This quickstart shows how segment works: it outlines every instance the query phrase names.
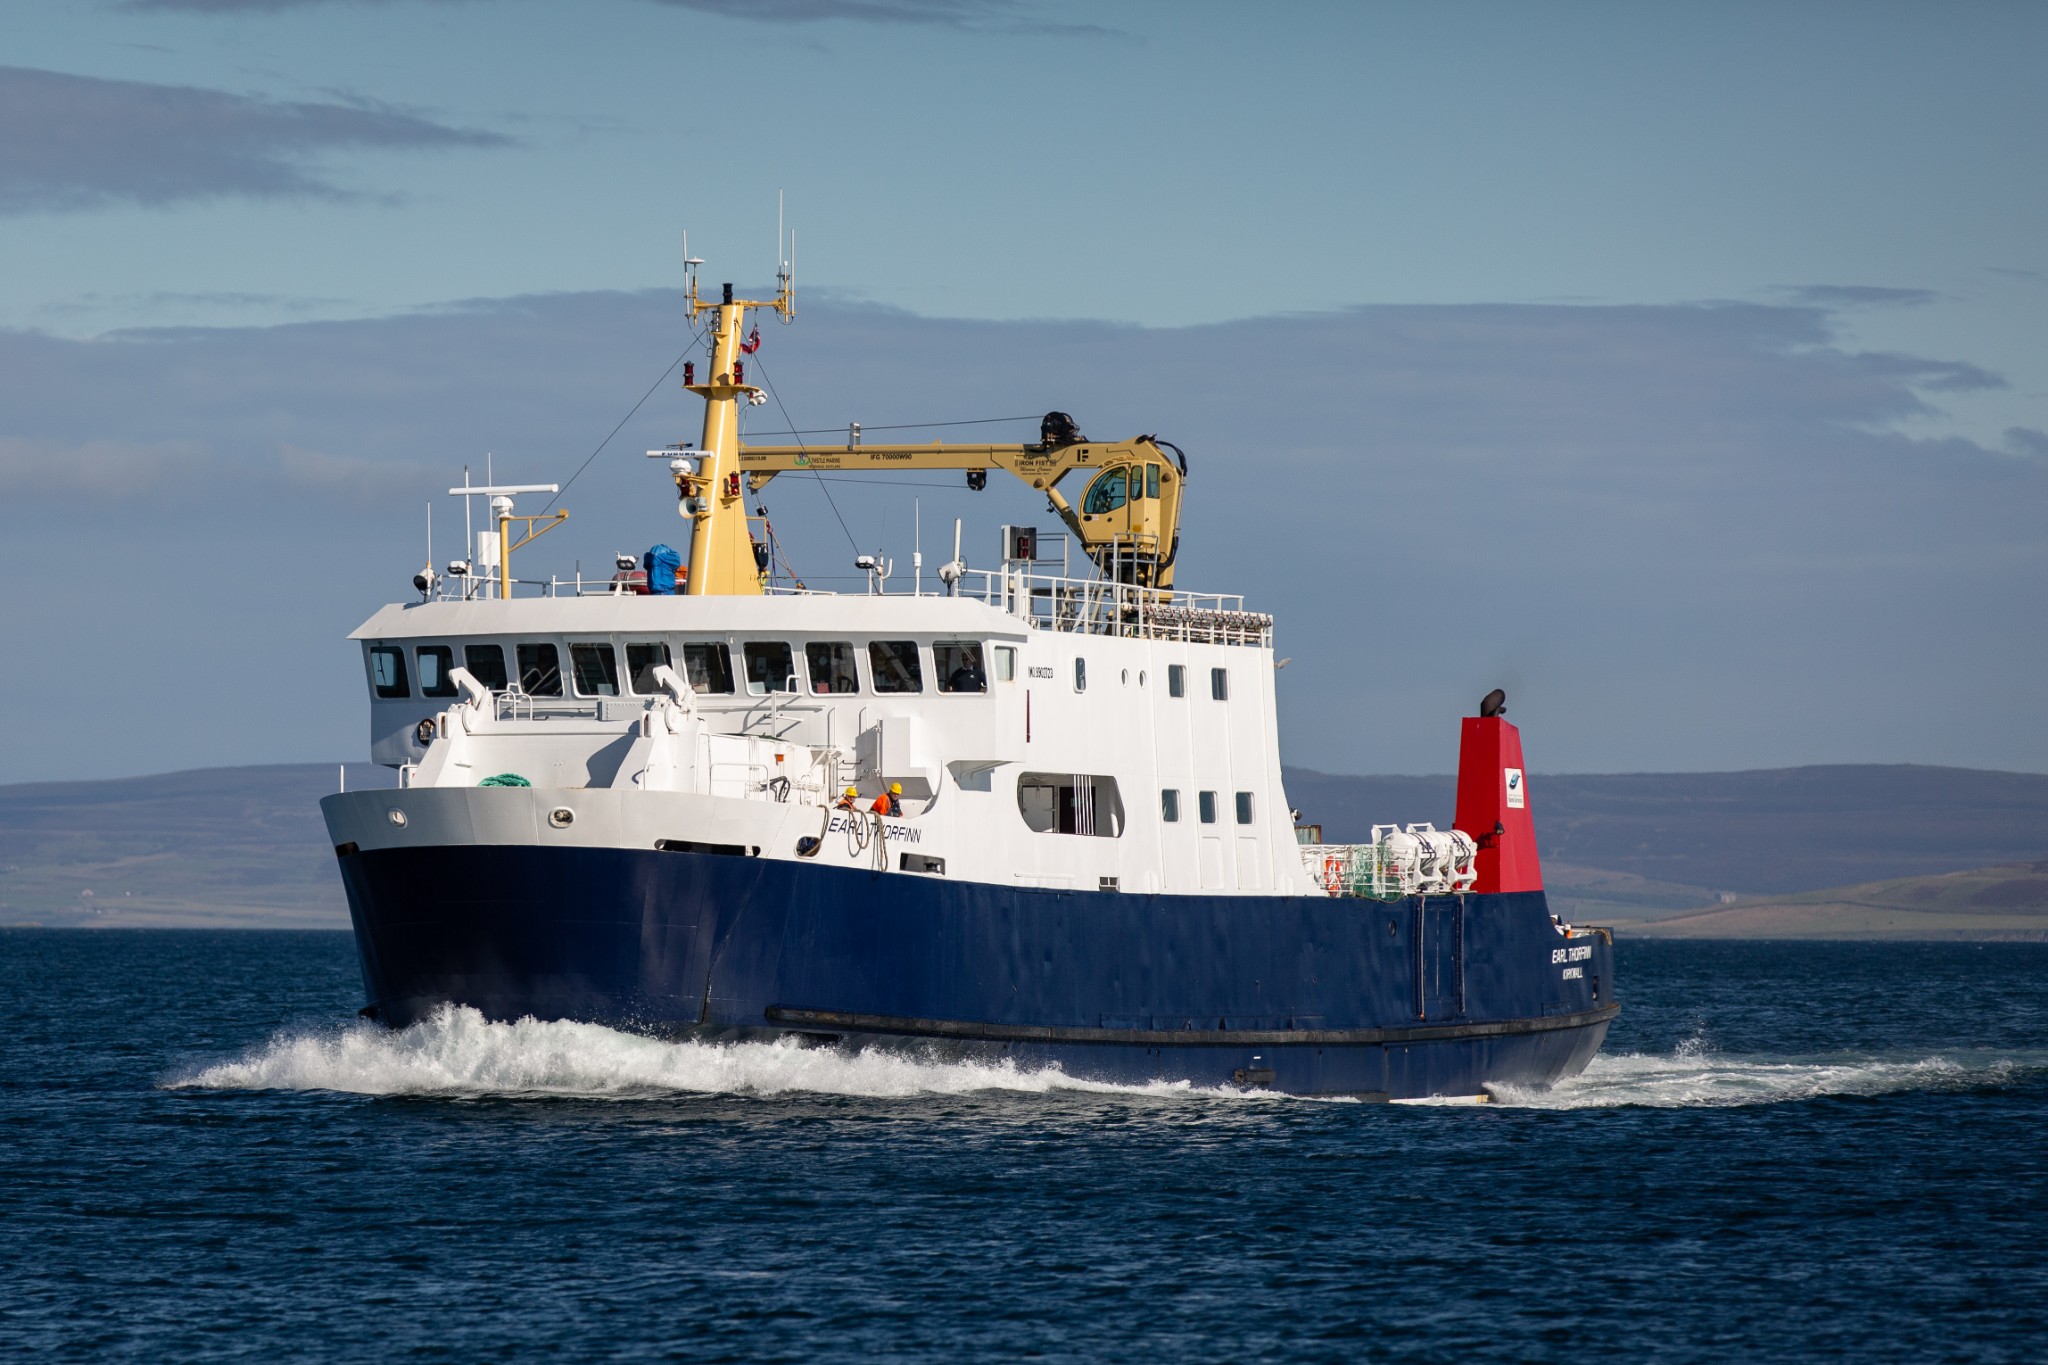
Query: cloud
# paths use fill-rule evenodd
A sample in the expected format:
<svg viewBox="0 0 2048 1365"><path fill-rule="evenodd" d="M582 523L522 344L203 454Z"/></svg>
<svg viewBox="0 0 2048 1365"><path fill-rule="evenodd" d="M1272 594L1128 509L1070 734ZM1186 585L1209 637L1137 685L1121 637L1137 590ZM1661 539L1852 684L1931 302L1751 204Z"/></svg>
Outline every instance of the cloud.
<svg viewBox="0 0 2048 1365"><path fill-rule="evenodd" d="M83 210L123 203L157 206L228 196L345 198L350 194L311 165L325 154L357 150L422 150L501 147L510 141L499 134L449 127L403 110L368 102L324 103L284 102L199 88L102 79L28 68L0 67L0 214Z"/></svg>
<svg viewBox="0 0 2048 1365"><path fill-rule="evenodd" d="M2048 459L2048 433L2037 429L2015 426L2003 432L2006 447L2014 453L2036 458Z"/></svg>
<svg viewBox="0 0 2048 1365"><path fill-rule="evenodd" d="M990 322L919 318L814 292L750 363L804 429L1070 411L1098 438L1153 430L1185 447L1192 466L1180 583L1278 614L1285 757L1330 771L1447 771L1455 764L1456 716L1496 684L1512 691L1532 764L1544 771L1723 769L1851 759L2048 768L2048 732L2014 731L2006 716L2048 664L2035 585L2048 575L2048 460L2015 458L2048 440L2026 428L1997 447L1901 433L1945 394L2001 382L1968 363L1843 348L1828 310L1807 304L1395 306L1157 330L1082 321ZM57 651L84 651L111 629L152 671L159 702L189 723L121 737L103 761L143 769L360 752L360 670L341 639L380 602L409 599L431 499L440 560L461 544L462 506L443 495L466 465L518 483L565 480L686 344L678 295L659 290L475 300L422 313L346 322L136 331L83 340L0 330L0 471L46 471L18 490L0 571L30 582L100 546L49 592L17 600L15 633ZM981 494L934 474L909 487L879 482L778 479L762 492L788 556L809 582L855 588L851 540L909 562L914 497L933 550L961 516L970 565L989 567L998 523L1053 525L1042 498L998 478ZM701 406L664 384L561 500L575 515L526 555L534 573L589 571L682 533L673 490L643 451L698 435ZM78 737L21 727L0 738L0 781L71 771L85 762ZM208 687L208 669L240 641L295 680L276 693ZM58 710L57 682L0 657L0 687L24 710ZM1030 440L1028 422L916 433L918 439ZM775 440L780 404L750 413L751 440Z"/></svg>
<svg viewBox="0 0 2048 1365"><path fill-rule="evenodd" d="M1825 308L1904 306L1920 306L1936 301L1940 296L1934 291L1924 289L1853 285L1806 285L1786 288L1783 292L1796 301Z"/></svg>
<svg viewBox="0 0 2048 1365"><path fill-rule="evenodd" d="M1115 30L1095 25L1041 21L1030 17L1031 6L1022 0L645 0L665 7L760 23L803 24L835 21L948 28L956 30L1079 36L1119 36ZM211 14L272 13L331 4L396 4L403 0L126 0L125 9ZM430 0L434 3L471 3L467 0Z"/></svg>

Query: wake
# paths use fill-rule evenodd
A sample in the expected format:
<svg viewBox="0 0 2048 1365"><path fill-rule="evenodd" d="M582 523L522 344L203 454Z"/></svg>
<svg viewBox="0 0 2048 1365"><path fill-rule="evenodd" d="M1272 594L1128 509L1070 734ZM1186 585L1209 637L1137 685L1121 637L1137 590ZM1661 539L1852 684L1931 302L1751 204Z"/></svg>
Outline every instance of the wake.
<svg viewBox="0 0 2048 1365"><path fill-rule="evenodd" d="M615 1100L694 1096L812 1095L884 1099L999 1093L1023 1095L1065 1092L1260 1103L1297 1102L1307 1097L1163 1081L1140 1085L1085 1081L1054 1068L951 1059L910 1051L817 1047L789 1041L720 1043L669 1041L569 1021L492 1023L473 1008L444 1006L426 1021L398 1031L367 1023L283 1032L240 1056L166 1077L164 1088L221 1091L307 1091L362 1095L470 1098L552 1097ZM1487 1097L1500 1106L1537 1109L1684 1108L1775 1104L1823 1097L2007 1087L2048 1075L2048 1053L1952 1054L1920 1057L1839 1056L1798 1058L1721 1055L1691 1040L1669 1053L1601 1055L1581 1075L1547 1089L1492 1085Z"/></svg>
<svg viewBox="0 0 2048 1365"><path fill-rule="evenodd" d="M1722 1055L1691 1039L1667 1054L1602 1054L1582 1074L1545 1090L1504 1085L1488 1087L1491 1100L1502 1105L1549 1109L1722 1107L1773 1104L1833 1096L1873 1096L1916 1091L1946 1092L2011 1086L2048 1069L2048 1054L2029 1052L1953 1052L1946 1056L1887 1057L1853 1054L1799 1058Z"/></svg>
<svg viewBox="0 0 2048 1365"><path fill-rule="evenodd" d="M872 1098L900 1098L996 1091L1045 1093L1059 1090L1143 1094L1187 1092L1187 1084L1123 1086L1077 1080L1055 1069L1027 1070L1008 1063L937 1060L908 1053L807 1046L792 1041L719 1043L658 1040L593 1024L559 1021L489 1022L474 1008L443 1006L427 1020L398 1032L366 1023L332 1031L281 1034L239 1058L202 1067L164 1083L177 1089L326 1091L377 1096L648 1098L681 1095L779 1095L797 1093Z"/></svg>

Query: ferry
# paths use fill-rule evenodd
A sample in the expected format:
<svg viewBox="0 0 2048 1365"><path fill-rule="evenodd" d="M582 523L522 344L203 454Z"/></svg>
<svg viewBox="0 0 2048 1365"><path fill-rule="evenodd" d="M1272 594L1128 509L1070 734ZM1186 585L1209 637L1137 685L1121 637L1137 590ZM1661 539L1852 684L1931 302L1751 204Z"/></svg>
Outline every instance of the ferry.
<svg viewBox="0 0 2048 1365"><path fill-rule="evenodd" d="M773 299L703 297L690 261L683 306L705 349L683 366L682 386L705 404L700 438L658 451L688 545L621 557L611 578L516 578L512 556L568 514L515 510L553 485L468 484L450 494L488 500L489 522L442 573L431 561L414 579L418 600L383 606L359 628L374 761L397 770L392 788L335 792L321 802L349 903L370 1018L401 1029L452 1003L496 1020L582 1020L670 1038L795 1041L1057 1068L1077 1078L1387 1100L1484 1099L1494 1085L1546 1086L1585 1068L1617 1014L1611 934L1552 914L1542 884L1520 737L1496 691L1461 723L1454 828L1390 822L1361 843L1328 843L1289 806L1278 743L1274 620L1234 595L1185 592L1174 579L1190 461L1157 436L1093 442L1064 413L1049 413L1031 445L872 445L861 436L771 447L741 440L740 413L768 398L745 374L762 318L795 319L794 270L780 267ZM1000 561L971 569L955 544L930 589L863 554L864 591L810 591L779 570L773 533L748 499L775 477L909 470L1017 477L1046 498L1062 529L1003 526Z"/></svg>

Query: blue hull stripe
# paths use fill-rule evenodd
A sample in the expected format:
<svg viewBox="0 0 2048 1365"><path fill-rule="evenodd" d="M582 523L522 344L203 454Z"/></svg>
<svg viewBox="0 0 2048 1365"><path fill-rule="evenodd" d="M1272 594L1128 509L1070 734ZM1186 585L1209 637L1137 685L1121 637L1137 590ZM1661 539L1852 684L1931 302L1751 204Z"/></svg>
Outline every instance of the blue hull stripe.
<svg viewBox="0 0 2048 1365"><path fill-rule="evenodd" d="M1125 1082L1175 1080L1221 1085L1248 1074L1277 1089L1307 1093L1475 1094L1491 1081L1540 1085L1583 1069L1614 1017L1612 949L1604 935L1560 936L1541 892L1376 903L1316 896L1174 896L1018 887L679 850L464 845L345 852L340 858L372 1014L397 1027L422 1019L445 1001L475 1007L490 1019L580 1019L670 1036L767 1037L816 1033L1066 1069L1070 1075Z"/></svg>

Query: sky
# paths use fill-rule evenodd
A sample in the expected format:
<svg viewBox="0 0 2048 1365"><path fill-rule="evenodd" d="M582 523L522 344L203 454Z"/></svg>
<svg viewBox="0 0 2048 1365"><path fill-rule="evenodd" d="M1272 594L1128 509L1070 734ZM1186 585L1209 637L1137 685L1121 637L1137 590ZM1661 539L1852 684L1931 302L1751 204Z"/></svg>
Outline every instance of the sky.
<svg viewBox="0 0 2048 1365"><path fill-rule="evenodd" d="M368 714L351 629L383 602L408 598L433 501L437 558L453 553L462 466L568 487L569 525L529 552L565 574L679 535L671 490L644 450L697 434L697 405L659 377L691 344L679 299L685 230L707 280L769 287L779 206L796 233L799 319L768 334L755 372L775 393L748 430L1027 417L930 434L1023 441L1052 407L1100 438L1156 431L1190 454L1182 587L1236 593L1277 615L1284 758L1331 772L1448 772L1457 716L1503 685L1535 771L1719 770L1847 761L2048 770L2048 729L2031 694L2048 667L2048 83L2048 9L2034 4L1069 4L1006 0L16 0L0 48L0 565L9 570L0 783L362 755ZM915 523L932 553L964 517L970 561L994 559L998 524L1051 521L1021 486L971 494L940 478L886 484L780 480L763 495L799 574L846 587L856 546L908 559Z"/></svg>

